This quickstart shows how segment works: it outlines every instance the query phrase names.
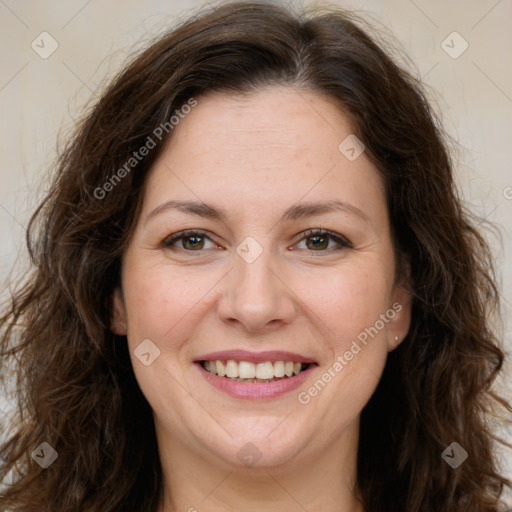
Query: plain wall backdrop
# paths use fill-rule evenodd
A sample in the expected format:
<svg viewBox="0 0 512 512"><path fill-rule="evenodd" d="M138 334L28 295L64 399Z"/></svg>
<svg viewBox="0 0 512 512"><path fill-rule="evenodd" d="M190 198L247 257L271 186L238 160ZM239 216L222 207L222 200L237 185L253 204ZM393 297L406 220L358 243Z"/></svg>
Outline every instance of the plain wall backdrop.
<svg viewBox="0 0 512 512"><path fill-rule="evenodd" d="M144 47L144 43L197 8L217 3L200 0L122 0L104 2L97 0L78 0L28 1L0 0L0 110L1 114L0 205L0 277L2 298L6 292L6 279L15 264L15 275L26 272L27 260L24 239L27 222L49 182L49 169L56 152L57 135L70 130L87 102L95 99L106 77L112 77L132 50ZM507 352L512 352L512 146L512 0L351 0L330 2L356 11L388 28L410 59L415 72L430 89L445 127L458 144L455 155L458 162L457 174L464 200L474 212L500 226L503 241L491 240L497 259L503 303L505 340ZM507 398L511 398L511 364L509 360L503 383ZM503 423L503 436L512 441L511 420ZM512 477L512 456L508 451L508 476ZM0 414L9 407L0 396ZM292 0L288 2L300 6L312 3Z"/></svg>

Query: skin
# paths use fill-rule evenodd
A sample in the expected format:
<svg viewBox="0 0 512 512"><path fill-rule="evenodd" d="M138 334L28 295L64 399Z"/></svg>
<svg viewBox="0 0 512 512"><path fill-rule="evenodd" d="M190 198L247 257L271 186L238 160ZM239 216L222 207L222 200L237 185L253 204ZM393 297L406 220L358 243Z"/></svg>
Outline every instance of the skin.
<svg viewBox="0 0 512 512"><path fill-rule="evenodd" d="M377 386L389 352L406 336L410 321L410 297L395 280L396 265L383 186L379 174L364 153L351 162L337 148L352 131L349 118L333 101L315 92L275 86L244 95L213 93L198 98L198 104L174 129L171 137L149 174L140 216L122 264L122 286L113 295L112 331L127 335L135 376L153 410L164 479L165 498L160 511L179 511L363 511L354 493L360 413ZM318 365L300 388L275 399L244 400L227 396L200 376L192 360L209 352L230 349L292 351L314 359ZM308 404L300 403L297 396L325 374L339 355L343 356L360 333L372 325L398 301L402 309L365 345ZM338 211L290 220L280 220L284 210L300 202L322 202L339 199L361 210L367 221L349 211ZM226 210L226 218L221 221L167 208L146 219L153 210L169 200L195 200ZM132 353L144 339L151 339L161 354L147 367ZM258 241L263 253L249 264L235 250L248 235ZM341 247L332 239L303 238L307 229L326 229L347 238L354 247ZM208 231L206 239L184 239L167 248L161 243L185 228ZM256 446L262 458L250 468L236 455L248 441Z"/></svg>

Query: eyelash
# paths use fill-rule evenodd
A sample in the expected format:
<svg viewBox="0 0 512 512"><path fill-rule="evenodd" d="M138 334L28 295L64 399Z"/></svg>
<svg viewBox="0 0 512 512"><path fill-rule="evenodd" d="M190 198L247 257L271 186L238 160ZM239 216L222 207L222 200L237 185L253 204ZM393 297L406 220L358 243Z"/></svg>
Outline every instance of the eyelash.
<svg viewBox="0 0 512 512"><path fill-rule="evenodd" d="M338 248L333 248L316 251L309 249L310 252L319 252L330 253L334 251L338 251L349 248L352 250L353 246L348 239L327 230L319 229L311 229L304 232L302 238L297 243L297 244L309 238L318 237L330 238L330 239L338 244ZM177 241L193 237L204 237L214 243L210 238L206 232L199 230L186 230L174 234L162 241L161 245L165 248L172 250L176 250L178 249L187 252L201 252L205 249L200 249L196 251L183 248L184 247L179 248L174 245Z"/></svg>

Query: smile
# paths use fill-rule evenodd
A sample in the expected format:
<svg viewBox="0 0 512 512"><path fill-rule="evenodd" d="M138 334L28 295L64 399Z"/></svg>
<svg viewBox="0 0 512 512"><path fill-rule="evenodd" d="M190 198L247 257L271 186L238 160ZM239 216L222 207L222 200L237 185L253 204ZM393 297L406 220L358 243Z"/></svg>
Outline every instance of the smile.
<svg viewBox="0 0 512 512"><path fill-rule="evenodd" d="M289 378L298 375L309 367L309 363L305 363L290 361L267 361L256 363L248 361L222 360L201 361L201 364L204 369L212 374L239 382L248 383L267 383Z"/></svg>
<svg viewBox="0 0 512 512"><path fill-rule="evenodd" d="M315 373L315 369L319 367L318 363L310 357L296 353L281 351L252 352L240 349L235 350L219 351L202 355L194 360L195 366L207 383L217 390L234 398L246 400L270 400L289 394L305 383Z"/></svg>

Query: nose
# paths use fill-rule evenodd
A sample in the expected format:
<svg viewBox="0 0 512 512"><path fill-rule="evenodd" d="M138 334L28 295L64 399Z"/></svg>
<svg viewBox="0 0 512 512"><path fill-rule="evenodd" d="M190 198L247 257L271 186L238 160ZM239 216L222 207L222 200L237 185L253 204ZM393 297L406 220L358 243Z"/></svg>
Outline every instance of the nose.
<svg viewBox="0 0 512 512"><path fill-rule="evenodd" d="M223 281L223 287L218 306L218 316L222 321L231 325L237 325L249 332L272 331L292 322L297 310L293 294L278 271L270 269L271 259L264 256L271 251L265 251L255 262L248 263L237 256L232 270Z"/></svg>

